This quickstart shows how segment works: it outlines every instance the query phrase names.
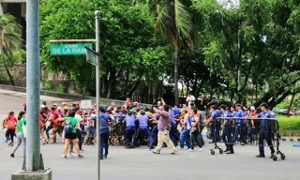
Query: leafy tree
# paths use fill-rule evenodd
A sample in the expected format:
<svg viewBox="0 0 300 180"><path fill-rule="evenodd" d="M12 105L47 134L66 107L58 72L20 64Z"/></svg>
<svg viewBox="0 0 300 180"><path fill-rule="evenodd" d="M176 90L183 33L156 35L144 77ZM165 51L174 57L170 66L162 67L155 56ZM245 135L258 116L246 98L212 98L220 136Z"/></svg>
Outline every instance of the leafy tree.
<svg viewBox="0 0 300 180"><path fill-rule="evenodd" d="M190 7L192 5L192 1L188 0L149 0L148 2L152 13L156 19L155 26L157 34L164 39L169 41L172 43L174 50L174 84L175 100L175 104L179 104L178 81L178 72L179 56L178 54L180 50L180 46L187 43L192 45L192 32L193 28L192 17Z"/></svg>
<svg viewBox="0 0 300 180"><path fill-rule="evenodd" d="M101 93L103 97L113 98L120 97L124 97L133 93L139 83L151 85L159 82L159 78L163 73L167 63L166 59L165 48L161 46L154 38L154 24L152 19L149 15L148 7L142 3L134 5L130 2L121 2L114 0L95 1L85 0L76 0L72 1L66 0L57 1L53 0L41 1L41 37L43 46L42 51L42 59L49 69L57 72L62 71L78 84L83 92L94 92L94 75L93 67L85 62L85 56L50 56L49 51L49 39L90 39L94 37L94 17L93 13L95 9L99 9L101 13L100 24L100 37L101 41L100 45L101 77L102 86ZM82 4L79 9L78 4Z"/></svg>
<svg viewBox="0 0 300 180"><path fill-rule="evenodd" d="M21 27L16 21L14 17L14 16L7 14L2 14L4 15L0 15L0 49L1 59L3 63L7 73L10 81L13 86L15 86L14 80L10 72L9 67L10 66L16 61L15 55L22 51L22 34Z"/></svg>

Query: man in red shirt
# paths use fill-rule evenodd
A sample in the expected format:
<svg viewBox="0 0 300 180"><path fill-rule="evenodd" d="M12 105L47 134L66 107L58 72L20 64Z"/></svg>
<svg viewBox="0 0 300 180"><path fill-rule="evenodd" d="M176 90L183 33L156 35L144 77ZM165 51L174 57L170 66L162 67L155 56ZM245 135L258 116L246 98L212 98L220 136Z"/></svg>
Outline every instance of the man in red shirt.
<svg viewBox="0 0 300 180"><path fill-rule="evenodd" d="M50 116L52 116L52 121L53 125L52 132L52 139L51 144L56 143L56 133L58 133L61 137L62 135L62 122L57 118L61 117L61 116L55 107L53 106L50 111Z"/></svg>
<svg viewBox="0 0 300 180"><path fill-rule="evenodd" d="M17 120L14 115L14 113L15 112L11 111L6 119L4 120L5 126L7 130L5 135L6 137L6 142L9 141L9 144L7 145L13 146L13 144L15 132ZM9 140L10 137L10 142Z"/></svg>

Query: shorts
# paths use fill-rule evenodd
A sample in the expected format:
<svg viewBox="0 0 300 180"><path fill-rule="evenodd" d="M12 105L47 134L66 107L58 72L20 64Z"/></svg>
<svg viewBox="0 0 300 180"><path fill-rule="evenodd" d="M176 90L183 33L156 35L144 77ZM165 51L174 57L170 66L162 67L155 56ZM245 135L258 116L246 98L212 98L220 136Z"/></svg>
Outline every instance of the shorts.
<svg viewBox="0 0 300 180"><path fill-rule="evenodd" d="M69 139L72 140L77 139L77 134L75 133L66 133L65 135L65 139Z"/></svg>
<svg viewBox="0 0 300 180"><path fill-rule="evenodd" d="M53 134L60 133L62 133L62 126L60 126L54 125L53 129L52 130Z"/></svg>

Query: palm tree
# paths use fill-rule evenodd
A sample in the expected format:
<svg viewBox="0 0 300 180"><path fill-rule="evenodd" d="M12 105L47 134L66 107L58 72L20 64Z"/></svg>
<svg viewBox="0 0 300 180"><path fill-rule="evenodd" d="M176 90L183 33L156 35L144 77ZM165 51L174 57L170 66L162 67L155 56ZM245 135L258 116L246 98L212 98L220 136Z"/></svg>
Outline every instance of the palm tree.
<svg viewBox="0 0 300 180"><path fill-rule="evenodd" d="M179 104L178 81L178 68L179 60L178 55L180 48L181 41L185 41L192 45L191 36L192 30L193 28L191 11L190 13L189 8L193 3L189 0L147 0L150 7L151 11L156 18L156 31L158 35L164 39L168 40L171 42L174 49L174 77L175 99L175 104Z"/></svg>
<svg viewBox="0 0 300 180"><path fill-rule="evenodd" d="M0 50L1 58L12 85L15 86L15 84L11 74L8 67L9 66L9 62L7 61L14 59L13 52L15 50L19 50L22 46L22 34L21 27L16 21L14 16L7 14L2 14L4 15L0 15Z"/></svg>

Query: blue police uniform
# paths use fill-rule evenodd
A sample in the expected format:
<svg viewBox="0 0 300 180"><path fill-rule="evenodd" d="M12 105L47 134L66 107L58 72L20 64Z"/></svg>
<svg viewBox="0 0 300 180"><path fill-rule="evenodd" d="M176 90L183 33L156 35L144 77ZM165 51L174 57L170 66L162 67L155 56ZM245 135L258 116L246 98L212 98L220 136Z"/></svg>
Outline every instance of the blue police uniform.
<svg viewBox="0 0 300 180"><path fill-rule="evenodd" d="M240 111L236 111L236 114L235 112L234 117L239 118L239 117L242 119L236 119L235 122L236 122L234 142L238 139L238 135L239 137L241 142L244 143L248 143L246 142L246 138L247 130L246 125L243 119L241 118L244 117L244 114L242 110L238 110Z"/></svg>
<svg viewBox="0 0 300 180"><path fill-rule="evenodd" d="M231 145L233 145L232 138L233 138L232 135L233 133L234 135L234 131L232 131L232 122L229 118L228 120L227 118L231 117L231 115L228 111L224 111L221 116L221 117L226 118L224 121L226 122L225 125L224 130L223 128L222 138L223 142L224 142L226 147L226 151L230 150L233 151L233 146L231 148Z"/></svg>
<svg viewBox="0 0 300 180"><path fill-rule="evenodd" d="M265 156L264 151L264 146L263 142L265 139L267 143L270 148L271 152L271 154L274 154L275 152L271 138L271 128L272 124L270 120L265 119L263 118L275 118L275 116L273 112L269 110L265 111L267 112L262 112L258 114L258 117L263 119L261 119L260 123L259 140L259 148L260 156Z"/></svg>
<svg viewBox="0 0 300 180"><path fill-rule="evenodd" d="M126 146L129 147L133 147L131 146L132 138L132 137L135 133L135 122L136 120L134 116L130 115L129 115L127 116L126 116L124 120L126 124L125 133L125 138Z"/></svg>
<svg viewBox="0 0 300 180"><path fill-rule="evenodd" d="M216 109L216 110L212 112L211 117L213 118L212 121L211 125L210 125L212 140L213 138L213 142L218 141L220 141L220 133L219 135L220 127L220 121L216 119L222 116L220 115L222 114L220 110L218 109Z"/></svg>
<svg viewBox="0 0 300 180"><path fill-rule="evenodd" d="M150 148L152 144L152 137L150 132L148 128L149 119L147 115L140 115L137 119L138 125L139 123L138 134L141 135L146 136L148 140L148 144ZM135 140L135 144L136 144L138 139L136 137Z"/></svg>
<svg viewBox="0 0 300 180"><path fill-rule="evenodd" d="M100 149L100 157L102 158L104 157L102 156L107 157L108 153L109 143L109 126L108 121L112 119L111 118L108 114L104 113L100 113L100 117L99 120L101 125L99 131L100 129L100 145L99 143ZM105 149L105 154L103 153L103 149Z"/></svg>
<svg viewBox="0 0 300 180"><path fill-rule="evenodd" d="M174 118L177 116L179 116L181 113L180 109L176 108L172 108L169 112L170 112L171 118L171 124L170 137L175 147L177 146L178 142L180 139L180 133L177 128L177 124Z"/></svg>

